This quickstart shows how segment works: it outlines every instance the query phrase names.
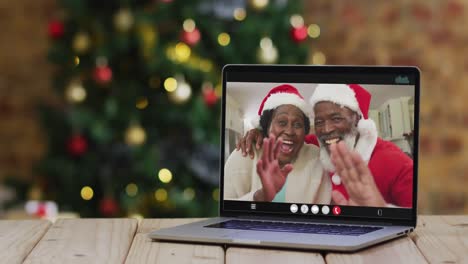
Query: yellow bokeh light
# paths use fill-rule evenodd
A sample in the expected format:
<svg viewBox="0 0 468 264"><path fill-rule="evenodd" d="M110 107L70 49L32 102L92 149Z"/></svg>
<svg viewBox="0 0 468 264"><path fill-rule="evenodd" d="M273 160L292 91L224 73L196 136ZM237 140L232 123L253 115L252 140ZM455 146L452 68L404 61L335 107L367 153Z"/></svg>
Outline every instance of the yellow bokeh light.
<svg viewBox="0 0 468 264"><path fill-rule="evenodd" d="M94 192L92 188L88 186L84 186L81 190L81 195L82 199L87 200L91 200L93 198L94 194Z"/></svg>
<svg viewBox="0 0 468 264"><path fill-rule="evenodd" d="M320 27L316 24L313 24L309 25L308 29L308 33L309 37L314 38L318 38L320 35Z"/></svg>
<svg viewBox="0 0 468 264"><path fill-rule="evenodd" d="M190 19L186 19L183 23L183 27L184 31L189 32L195 31L194 30L196 26L195 22L193 21L195 20Z"/></svg>
<svg viewBox="0 0 468 264"><path fill-rule="evenodd" d="M125 140L128 145L136 146L140 145L144 143L146 139L146 133L144 129L141 126L137 125L133 125L127 129L125 136Z"/></svg>
<svg viewBox="0 0 468 264"><path fill-rule="evenodd" d="M181 62L186 62L189 58L191 54L191 50L189 46L186 44L181 42L177 44L175 48L175 55L177 60Z"/></svg>
<svg viewBox="0 0 468 264"><path fill-rule="evenodd" d="M183 192L183 196L185 200L193 200L195 196L195 192L193 188L187 187L189 188L186 188Z"/></svg>
<svg viewBox="0 0 468 264"><path fill-rule="evenodd" d="M141 109L145 109L148 105L149 103L147 98L143 97L142 97L138 99L136 103L136 108Z"/></svg>
<svg viewBox="0 0 468 264"><path fill-rule="evenodd" d="M159 180L164 183L169 183L172 179L172 175L171 171L166 168L164 168L160 170L158 174Z"/></svg>
<svg viewBox="0 0 468 264"><path fill-rule="evenodd" d="M74 56L74 65L77 66L80 64L80 58L78 56Z"/></svg>
<svg viewBox="0 0 468 264"><path fill-rule="evenodd" d="M164 81L164 87L166 91L171 92L175 91L177 87L177 80L171 76Z"/></svg>
<svg viewBox="0 0 468 264"><path fill-rule="evenodd" d="M87 95L86 91L80 82L72 82L66 90L66 96L67 100L73 103L78 103L84 101Z"/></svg>
<svg viewBox="0 0 468 264"><path fill-rule="evenodd" d="M217 188L213 190L212 195L212 196L215 201L219 201L219 193L220 195L219 191L219 188Z"/></svg>
<svg viewBox="0 0 468 264"><path fill-rule="evenodd" d="M156 190L154 194L155 199L160 202L165 201L166 201L168 196L167 192L164 188L160 188Z"/></svg>
<svg viewBox="0 0 468 264"><path fill-rule="evenodd" d="M326 62L326 57L324 53L320 52L315 52L313 55L312 59L312 63L315 64L325 64Z"/></svg>
<svg viewBox="0 0 468 264"><path fill-rule="evenodd" d="M235 20L240 21L244 20L246 17L246 12L244 8L236 8L233 13L233 18L234 16Z"/></svg>
<svg viewBox="0 0 468 264"><path fill-rule="evenodd" d="M298 28L303 26L304 25L304 21L302 17L302 16L295 14L296 15L292 15L290 19L290 23L294 28Z"/></svg>
<svg viewBox="0 0 468 264"><path fill-rule="evenodd" d="M229 45L230 41L230 37L229 34L223 32L218 35L218 42L221 46L225 46Z"/></svg>
<svg viewBox="0 0 468 264"><path fill-rule="evenodd" d="M273 47L273 44L271 39L267 37L265 37L261 39L260 43L260 47L263 49L269 49Z"/></svg>
<svg viewBox="0 0 468 264"><path fill-rule="evenodd" d="M126 192L128 196L133 197L137 195L138 193L138 187L135 183L131 183L126 186Z"/></svg>
<svg viewBox="0 0 468 264"><path fill-rule="evenodd" d="M252 7L258 10L261 10L267 6L269 2L269 0L251 0L251 3Z"/></svg>

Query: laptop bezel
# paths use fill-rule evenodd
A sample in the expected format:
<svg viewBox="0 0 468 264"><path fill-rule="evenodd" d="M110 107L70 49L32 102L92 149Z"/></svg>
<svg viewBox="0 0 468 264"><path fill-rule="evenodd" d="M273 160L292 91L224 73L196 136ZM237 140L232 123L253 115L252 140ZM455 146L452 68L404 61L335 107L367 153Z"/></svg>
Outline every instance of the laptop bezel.
<svg viewBox="0 0 468 264"><path fill-rule="evenodd" d="M295 73L328 74L332 73L343 74L375 74L373 75L386 74L405 75L414 76L415 97L414 102L414 130L413 153L413 203L411 219L391 219L383 217L364 217L326 216L322 215L318 216L313 215L309 215L305 218L301 217L301 220L320 221L325 221L330 220L335 222L358 223L367 222L407 226L416 226L417 218L418 177L419 145L419 125L420 103L420 71L417 67L411 66L363 66L307 65L258 65L252 64L248 65L242 64L230 64L224 66L222 70L222 94L221 123L220 174L219 215L223 217L249 217L253 216L266 217L280 217L286 219L293 219L298 217L294 215L280 216L273 213L227 211L224 207L224 170L225 132L226 126L225 122L226 116L226 94L227 74L234 72L241 72L278 73Z"/></svg>

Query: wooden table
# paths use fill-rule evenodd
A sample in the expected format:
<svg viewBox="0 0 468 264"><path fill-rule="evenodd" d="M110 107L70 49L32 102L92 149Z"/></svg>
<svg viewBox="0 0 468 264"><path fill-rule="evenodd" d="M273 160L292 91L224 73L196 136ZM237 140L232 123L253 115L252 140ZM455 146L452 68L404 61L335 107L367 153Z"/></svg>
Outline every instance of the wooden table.
<svg viewBox="0 0 468 264"><path fill-rule="evenodd" d="M53 224L45 220L22 220L16 221L6 220L0 221L0 263L167 263L253 263L257 264L288 263L446 263L468 263L468 216L420 216L415 232L409 237L401 238L354 253L323 253L311 251L278 250L238 247L232 246L225 249L221 246L154 242L147 237L147 233L155 229L191 222L200 219L146 219L139 221L135 219L60 219Z"/></svg>

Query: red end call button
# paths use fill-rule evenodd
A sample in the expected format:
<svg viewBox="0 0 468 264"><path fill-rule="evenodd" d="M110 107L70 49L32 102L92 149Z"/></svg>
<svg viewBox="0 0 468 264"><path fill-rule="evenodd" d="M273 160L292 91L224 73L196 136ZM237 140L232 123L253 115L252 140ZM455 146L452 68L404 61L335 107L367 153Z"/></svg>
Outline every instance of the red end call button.
<svg viewBox="0 0 468 264"><path fill-rule="evenodd" d="M341 208L338 206L334 206L332 210L333 214L336 215L340 215L341 213Z"/></svg>

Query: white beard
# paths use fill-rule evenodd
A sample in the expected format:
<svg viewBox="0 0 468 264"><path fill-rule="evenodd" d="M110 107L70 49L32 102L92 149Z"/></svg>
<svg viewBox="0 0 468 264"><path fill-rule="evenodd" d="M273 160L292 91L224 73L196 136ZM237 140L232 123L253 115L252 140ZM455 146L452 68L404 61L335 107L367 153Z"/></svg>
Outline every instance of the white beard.
<svg viewBox="0 0 468 264"><path fill-rule="evenodd" d="M331 160L330 154L328 152L325 146L322 145L320 141L319 140L320 148L320 152L319 157L322 165L325 170L329 172L335 172L335 168ZM356 144L356 140L358 133L357 131L353 131L345 135L343 140L348 148L349 149L354 149Z"/></svg>

